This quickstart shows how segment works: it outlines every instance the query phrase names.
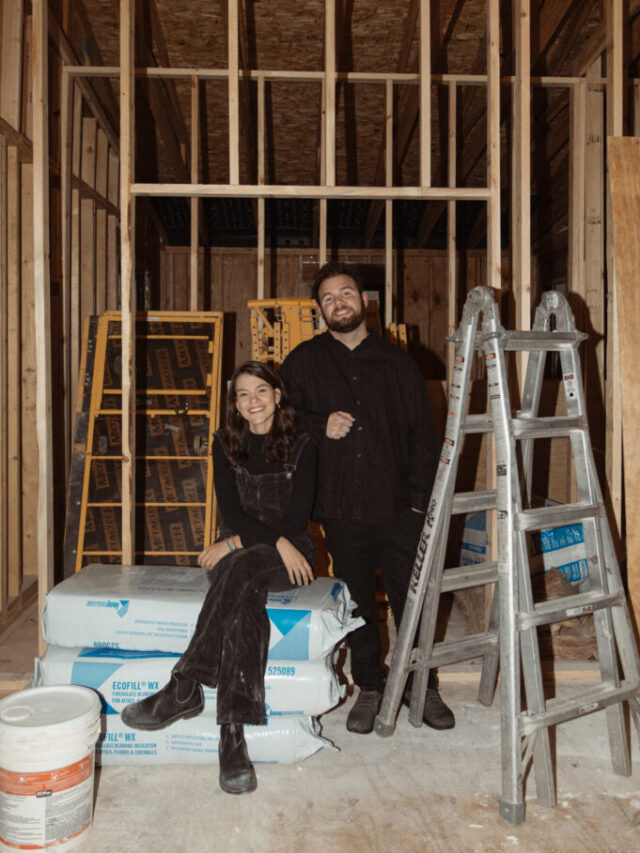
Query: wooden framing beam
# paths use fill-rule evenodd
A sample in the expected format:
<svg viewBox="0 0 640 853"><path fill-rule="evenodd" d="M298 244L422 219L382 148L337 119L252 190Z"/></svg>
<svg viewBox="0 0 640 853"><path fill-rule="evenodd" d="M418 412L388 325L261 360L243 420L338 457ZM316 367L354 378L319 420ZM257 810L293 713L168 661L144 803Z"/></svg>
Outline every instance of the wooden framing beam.
<svg viewBox="0 0 640 853"><path fill-rule="evenodd" d="M378 199L417 199L446 201L452 199L478 201L486 201L490 193L486 187L459 187L452 189L445 187L395 186L391 187L380 186L366 187L362 186L298 185L251 185L243 184L236 186L225 184L139 183L134 183L131 189L133 196L161 196L188 197L193 194L200 197L259 198L280 198L300 197L321 199L338 198Z"/></svg>
<svg viewBox="0 0 640 853"><path fill-rule="evenodd" d="M10 515L9 490L9 436L8 432L9 382L8 291L8 250L7 241L8 231L7 226L8 212L7 145L5 137L0 136L0 615L4 615L8 602Z"/></svg>
<svg viewBox="0 0 640 853"><path fill-rule="evenodd" d="M606 196L607 214L606 254L607 264L607 297L609 308L607 315L607 367L605 388L606 406L606 467L611 507L619 532L622 532L623 489L622 476L622 394L620 382L620 360L616 268L613 240L613 221L611 213L611 195L609 191ZM607 0L607 138L623 136L623 55L624 33L623 0Z"/></svg>
<svg viewBox="0 0 640 853"><path fill-rule="evenodd" d="M336 187L336 155L335 144L336 136L335 132L336 126L336 34L335 30L336 18L335 0L325 0L325 41L324 48L325 64L324 77L325 81L324 90L324 119L325 129L324 152L325 156L324 183L329 187Z"/></svg>
<svg viewBox="0 0 640 853"><path fill-rule="evenodd" d="M448 334L453 335L458 323L457 311L458 297L458 288L456 240L456 202L450 199L447 203L447 268L448 290ZM456 186L457 113L457 85L451 82L448 86L448 184L451 189ZM455 344L450 342L447 349L447 388L451 389L455 351Z"/></svg>
<svg viewBox="0 0 640 853"><path fill-rule="evenodd" d="M257 276L256 299L265 299L265 256L266 228L265 199L260 197L257 201ZM257 122L257 181L259 185L264 185L265 179L265 82L262 78L258 83Z"/></svg>
<svg viewBox="0 0 640 853"><path fill-rule="evenodd" d="M118 244L117 235L120 212L118 203L119 191L119 158L117 152L110 148L109 154L107 192L109 202L112 207L107 219L107 259L108 263L107 278L107 310L116 310L119 302L118 285Z"/></svg>
<svg viewBox="0 0 640 853"><path fill-rule="evenodd" d="M34 161L33 178L34 276L35 297L34 304L34 328L36 351L36 401L38 456L37 549L38 601L40 612L44 606L46 594L53 584L54 572L53 527L53 464L51 386L51 346L49 256L49 222L48 53L47 0L32 0L33 46L33 131ZM45 650L41 632L39 638L40 651Z"/></svg>
<svg viewBox="0 0 640 853"><path fill-rule="evenodd" d="M7 327L8 349L12 356L7 365L8 375L8 417L7 440L11 450L8 463L8 504L15 508L9 545L8 563L9 567L8 596L19 596L21 589L21 571L23 554L22 517L22 471L21 467L22 445L22 379L21 316L21 240L19 216L7 216ZM6 199L20 199L20 173L21 169L18 148L9 144L6 153Z"/></svg>
<svg viewBox="0 0 640 853"><path fill-rule="evenodd" d="M136 410L135 387L135 325L136 303L135 262L135 199L132 193L132 184L134 177L135 135L134 116L135 87L134 66L134 45L135 37L133 0L122 0L120 7L120 132L121 139L120 166L121 237L122 383L122 476L121 481L122 519L122 565L130 565L135 563L135 415Z"/></svg>
<svg viewBox="0 0 640 853"><path fill-rule="evenodd" d="M431 59L430 0L420 0L420 106L419 110L420 120L420 186L431 186Z"/></svg>
<svg viewBox="0 0 640 853"><path fill-rule="evenodd" d="M586 199L585 185L586 177L586 124L587 120L586 103L586 80L572 87L571 96L570 146L570 165L569 188L570 199L568 233L568 275L569 289L586 301L585 272L585 245ZM583 323L578 317L578 328L585 328Z"/></svg>
<svg viewBox="0 0 640 853"><path fill-rule="evenodd" d="M94 203L95 219L95 261L96 313L101 314L106 310L107 292L107 215L105 206ZM102 129L98 127L95 160L95 189L97 195L107 199L108 163L108 151L109 147L106 135Z"/></svg>
<svg viewBox="0 0 640 853"><path fill-rule="evenodd" d="M73 422L73 390L75 383L71 373L71 326L70 303L71 255L71 187L72 165L72 140L70 126L72 113L74 82L72 78L65 74L63 69L61 80L61 111L60 126L61 148L60 179L61 233L62 341L63 367L63 402L65 414L65 471L69 468L72 426Z"/></svg>
<svg viewBox="0 0 640 853"><path fill-rule="evenodd" d="M239 184L239 63L238 47L239 41L238 24L238 0L228 0L228 72L229 130L229 183L235 186Z"/></svg>
<svg viewBox="0 0 640 853"><path fill-rule="evenodd" d="M601 60L597 59L587 74L585 85L586 115L585 144L585 306L591 330L595 340L593 345L596 370L587 372L585 378L590 396L596 395L602 402L603 411L605 404L604 376L605 372L605 338L606 334L605 285L605 197L604 154L606 129L604 123L604 87L600 81ZM598 458L603 460L605 448L605 437L592 435L592 441L600 452Z"/></svg>
<svg viewBox="0 0 640 853"><path fill-rule="evenodd" d="M487 158L489 198L487 206L488 231L487 238L487 284L499 292L501 288L501 250L500 135L500 65L499 42L499 0L488 0L487 31L487 59L488 81L487 116Z"/></svg>
<svg viewBox="0 0 640 853"><path fill-rule="evenodd" d="M78 375L80 352L81 320L80 309L80 221L81 197L79 189L73 187L73 179L71 179L70 244L69 296L70 328L70 360L73 395L77 392L76 380ZM81 88L77 85L73 91L73 111L71 121L71 175L80 175L82 134L82 111L83 99ZM75 395L72 402L75 411Z"/></svg>
<svg viewBox="0 0 640 853"><path fill-rule="evenodd" d="M96 265L95 261L96 235L95 205L92 198L81 194L80 207L80 320L81 324L84 317L96 313ZM89 115L82 118L82 146L80 174L83 182L95 190L96 160L97 120Z"/></svg>
<svg viewBox="0 0 640 853"><path fill-rule="evenodd" d="M321 100L320 139L319 155L320 163L320 185L326 184L326 142L327 138L326 129L326 78L323 74L321 88ZM318 246L319 267L322 267L327 261L327 198L319 199L318 208L319 223Z"/></svg>
<svg viewBox="0 0 640 853"><path fill-rule="evenodd" d="M511 233L512 237L512 283L515 308L515 329L528 330L531 325L531 120L530 48L531 18L530 0L514 0L513 17L515 32L515 44L516 70L515 83L512 88L512 114L513 118L512 159ZM526 364L526 354L520 351L517 355L518 383L522 393Z"/></svg>
<svg viewBox="0 0 640 853"><path fill-rule="evenodd" d="M200 200L196 197L191 197L190 202L190 271L189 306L191 311L197 311L199 306L199 284L198 265L199 243L199 226ZM191 179L193 183L198 183L199 176L200 109L199 88L200 84L198 78L191 78L191 130L190 163Z"/></svg>
<svg viewBox="0 0 640 853"><path fill-rule="evenodd" d="M13 0L13 2L4 2L2 9L2 49L0 57L0 111L5 120L17 131L21 131L22 77L22 51L24 16L24 0Z"/></svg>
<svg viewBox="0 0 640 853"><path fill-rule="evenodd" d="M384 327L388 328L393 321L397 311L394 298L393 249L393 200L385 200L385 306ZM386 154L386 184L389 188L393 183L393 81L387 81L386 88L385 144Z"/></svg>

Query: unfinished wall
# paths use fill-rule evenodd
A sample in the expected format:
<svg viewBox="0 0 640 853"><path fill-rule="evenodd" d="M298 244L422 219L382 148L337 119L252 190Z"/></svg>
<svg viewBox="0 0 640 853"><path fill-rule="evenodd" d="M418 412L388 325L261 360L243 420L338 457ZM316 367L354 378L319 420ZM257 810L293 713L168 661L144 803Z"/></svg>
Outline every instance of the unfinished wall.
<svg viewBox="0 0 640 853"><path fill-rule="evenodd" d="M0 478L0 629L30 601L35 598L36 554L35 530L31 521L36 515L38 481L35 427L35 352L33 322L33 156L31 140L32 123L30 74L31 50L30 16L25 14L23 2L5 3L2 7L2 28L0 81Z"/></svg>
<svg viewBox="0 0 640 853"><path fill-rule="evenodd" d="M447 252L408 249L400 255L394 253L394 271L398 321L409 325L410 349L427 379L445 379L447 358L448 304ZM256 299L257 253L250 249L207 249L206 270L204 249L199 251L199 279L206 281L204 307L213 310L224 310L230 321L224 333L234 335L233 361L239 363L252 355L247 300ZM320 263L318 250L279 249L275 258L267 250L265 265L265 298L309 297L311 280ZM184 310L189 305L190 247L166 247L162 250L158 295L152 307L164 310ZM379 289L384 297L384 250L341 250L337 258L342 262L358 265L368 285ZM458 264L462 295L472 288L486 283L486 253L482 251L465 252ZM505 253L502 260L502 272L505 288L509 277L509 256ZM461 314L458 305L457 320Z"/></svg>

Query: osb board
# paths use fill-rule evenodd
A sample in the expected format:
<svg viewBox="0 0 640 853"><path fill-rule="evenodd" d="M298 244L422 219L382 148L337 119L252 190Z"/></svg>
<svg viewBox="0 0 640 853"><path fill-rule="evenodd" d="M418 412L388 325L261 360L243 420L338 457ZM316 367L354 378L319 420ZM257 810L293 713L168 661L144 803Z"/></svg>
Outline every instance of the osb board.
<svg viewBox="0 0 640 853"><path fill-rule="evenodd" d="M620 369L623 409L623 433L627 574L630 599L637 626L640 625L640 529L637 522L640 512L640 398L638 376L638 366L640 362L640 334L637 321L640 316L640 242L637 235L640 230L640 138L609 138L609 171L613 220L616 283L619 329Z"/></svg>

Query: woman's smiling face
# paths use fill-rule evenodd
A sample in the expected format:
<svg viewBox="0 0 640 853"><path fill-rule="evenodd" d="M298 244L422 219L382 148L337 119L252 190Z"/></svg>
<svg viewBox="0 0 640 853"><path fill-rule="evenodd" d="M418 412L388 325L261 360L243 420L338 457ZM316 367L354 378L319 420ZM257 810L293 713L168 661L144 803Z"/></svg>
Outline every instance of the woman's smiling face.
<svg viewBox="0 0 640 853"><path fill-rule="evenodd" d="M269 432L273 423L275 411L281 396L280 390L274 388L265 380L247 373L240 373L235 382L236 407L241 416L248 422L250 431L256 434L265 434Z"/></svg>

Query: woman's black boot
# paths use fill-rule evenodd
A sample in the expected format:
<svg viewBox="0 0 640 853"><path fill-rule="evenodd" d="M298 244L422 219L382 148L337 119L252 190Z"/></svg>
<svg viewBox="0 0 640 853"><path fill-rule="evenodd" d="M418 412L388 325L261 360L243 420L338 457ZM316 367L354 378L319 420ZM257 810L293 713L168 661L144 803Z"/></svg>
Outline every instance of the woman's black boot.
<svg viewBox="0 0 640 853"><path fill-rule="evenodd" d="M226 793L237 794L251 792L257 787L257 781L254 769L250 761L244 736L242 724L231 723L220 725L219 756L219 785Z"/></svg>
<svg viewBox="0 0 640 853"><path fill-rule="evenodd" d="M204 698L201 684L177 673L172 673L169 683L156 693L151 695L140 701L126 706L121 713L121 717L124 723L133 728L145 730L156 730L164 728L181 719L186 719L194 717L201 713L204 708Z"/></svg>

